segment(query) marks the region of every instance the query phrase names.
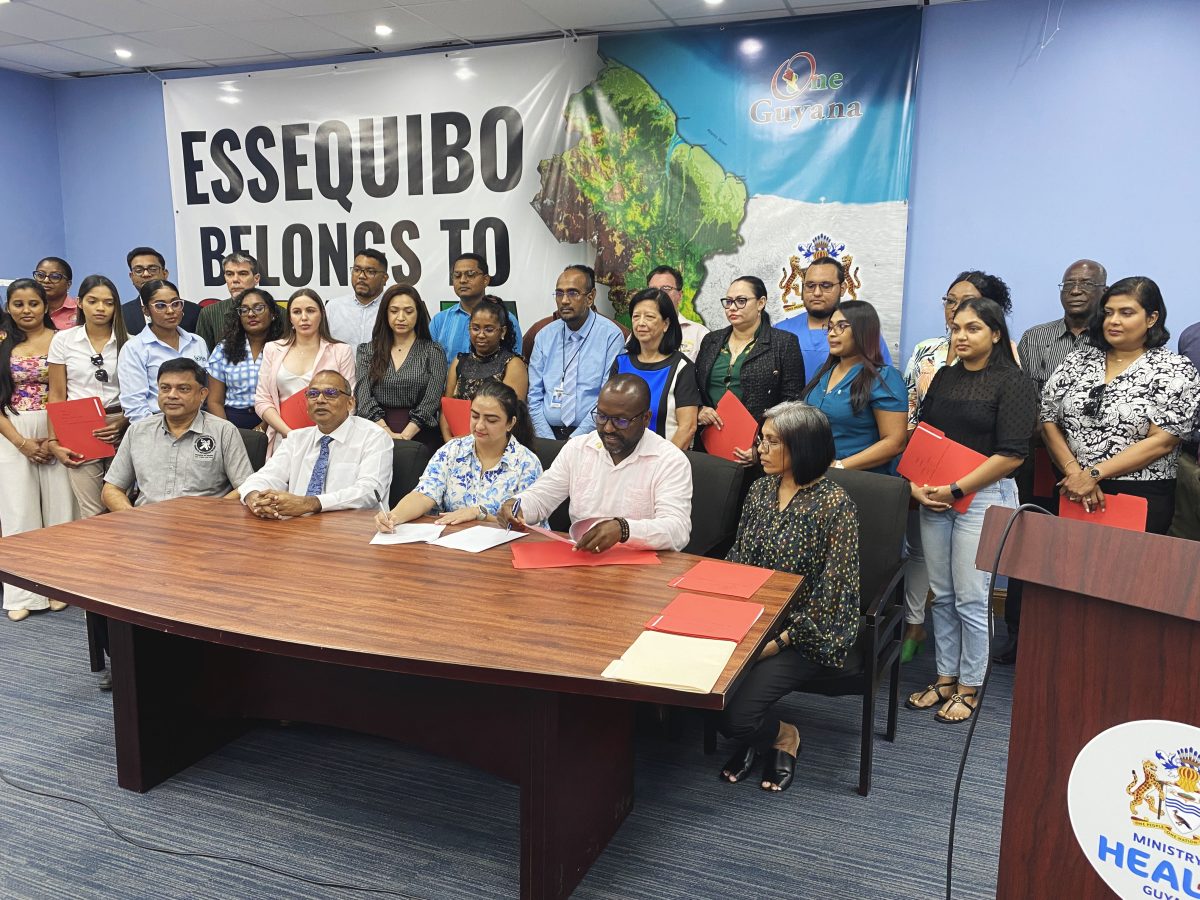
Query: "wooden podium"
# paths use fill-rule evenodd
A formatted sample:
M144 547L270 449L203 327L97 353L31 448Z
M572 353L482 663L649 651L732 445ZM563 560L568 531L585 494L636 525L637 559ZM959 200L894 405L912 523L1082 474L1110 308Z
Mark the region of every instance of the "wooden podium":
M1196 724L1197 708L1195 674L1200 668L1200 543L1025 512L1014 525L1001 558L999 573L1025 582L1020 639L1015 680L997 894L1001 900L1025 900L1030 897L1106 898L1114 896L1079 848L1068 816L1067 781L1078 752L1098 733L1126 721L1157 718ZM976 562L979 568L990 571L1010 510L994 507L987 512Z

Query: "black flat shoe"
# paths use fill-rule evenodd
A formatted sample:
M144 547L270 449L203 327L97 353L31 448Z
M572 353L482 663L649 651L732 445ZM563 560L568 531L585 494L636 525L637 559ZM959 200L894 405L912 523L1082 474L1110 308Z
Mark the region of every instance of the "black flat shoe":
M742 780L751 772L757 759L757 749L751 746L747 746L729 758L724 765L719 776L721 780L731 784ZM732 783L728 777L732 775Z
M793 780L796 757L782 750L773 749L764 756L762 780L778 786L778 791L782 792L788 788ZM762 789L775 792L769 788Z
M1017 657L1018 643L1017 638L1009 638L1005 646L992 657L994 663L1001 665L1014 665Z

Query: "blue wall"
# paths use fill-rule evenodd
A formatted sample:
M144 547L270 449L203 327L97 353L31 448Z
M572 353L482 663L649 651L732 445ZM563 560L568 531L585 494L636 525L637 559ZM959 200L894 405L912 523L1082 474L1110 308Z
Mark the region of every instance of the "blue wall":
M55 123L57 115L53 81L0 69L0 120L6 124L0 131L0 279L28 277L42 256L57 255L69 259L63 225L58 141Z

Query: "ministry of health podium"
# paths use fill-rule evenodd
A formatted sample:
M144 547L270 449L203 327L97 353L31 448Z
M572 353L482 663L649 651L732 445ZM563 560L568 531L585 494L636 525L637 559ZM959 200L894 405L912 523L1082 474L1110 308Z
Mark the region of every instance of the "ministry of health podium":
M1097 734L1124 721L1162 719L1197 724L1196 672L1200 670L1200 543L1024 512L1011 530L1000 564L999 573L1025 582L1020 641L1016 667L997 894L1000 900L1023 900L1036 896L1102 898L1114 896L1079 849L1068 817L1067 782L1078 752ZM990 571L1009 510L993 506L986 515L976 564Z

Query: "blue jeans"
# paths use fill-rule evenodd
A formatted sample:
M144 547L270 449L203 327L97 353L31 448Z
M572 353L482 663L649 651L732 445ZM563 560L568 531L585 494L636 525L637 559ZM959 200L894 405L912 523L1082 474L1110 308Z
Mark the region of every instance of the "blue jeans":
M933 598L932 613L935 643L935 659L938 675L945 678L955 677L963 686L977 687L982 684L989 651L988 637L990 574L976 568L975 562L984 515L988 507L995 505L1012 508L1018 505L1016 484L1012 478L1006 478L977 492L965 514L954 511L937 512L921 507L921 539Z

